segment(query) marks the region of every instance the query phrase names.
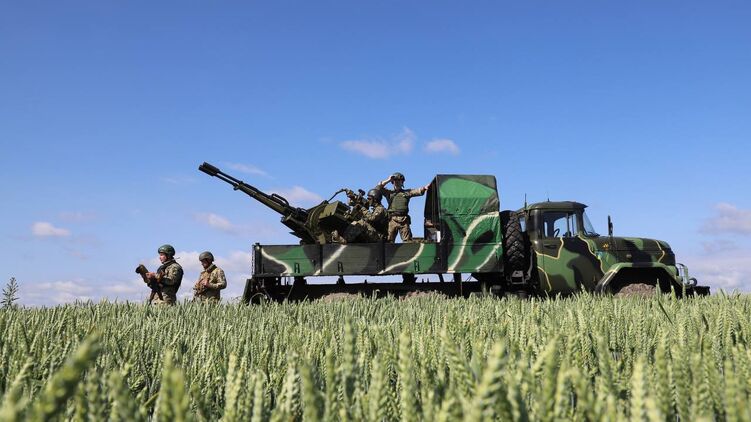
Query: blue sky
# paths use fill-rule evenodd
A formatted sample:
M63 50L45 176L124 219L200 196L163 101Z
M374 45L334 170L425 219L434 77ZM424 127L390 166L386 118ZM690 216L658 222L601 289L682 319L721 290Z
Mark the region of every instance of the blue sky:
M746 185L751 164L751 6L748 2L389 2L38 2L0 4L0 192L3 202L0 224L2 282L16 276L25 304L53 304L82 298L139 299L147 293L132 271L140 261L155 266L157 246L172 242L187 273L182 292L187 294L198 273L197 253L211 249L229 274L228 297L239 295L248 272L251 243L296 243L272 212L196 169L205 160L264 190L279 192L300 206L311 206L343 186L367 189L396 170L406 174L408 186L423 186L437 173L483 173L497 176L503 209L520 208L525 200L577 200L591 205L588 211L596 228L604 232L608 213L613 216L616 234L664 239L703 282L716 289L751 291L751 196ZM411 203L413 219L420 219L423 201Z

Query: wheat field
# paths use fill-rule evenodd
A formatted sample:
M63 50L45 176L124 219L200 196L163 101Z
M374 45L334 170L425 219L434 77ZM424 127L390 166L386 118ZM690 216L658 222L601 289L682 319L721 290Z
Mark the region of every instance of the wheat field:
M647 420L652 421L751 420L749 397L751 390L751 300L745 295L719 295L681 300L670 296L618 299L584 294L573 298L553 300L472 298L354 299L330 303L318 302L250 306L189 304L168 308L126 303L77 304L48 308L12 308L0 310L0 392L0 420L160 420L290 421L297 420L443 421L448 420Z

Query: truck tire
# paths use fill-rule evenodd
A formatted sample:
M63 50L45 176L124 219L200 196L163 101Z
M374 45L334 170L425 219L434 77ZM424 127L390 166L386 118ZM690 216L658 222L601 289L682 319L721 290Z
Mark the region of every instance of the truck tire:
M521 227L519 217L517 213L510 213L508 220L505 225L503 242L504 252L504 257L507 273L515 271L524 271L527 266L527 258L525 237Z

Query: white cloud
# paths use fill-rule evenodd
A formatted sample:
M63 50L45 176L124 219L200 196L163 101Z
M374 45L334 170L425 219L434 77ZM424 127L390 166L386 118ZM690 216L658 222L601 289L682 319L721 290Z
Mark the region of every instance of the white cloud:
M107 300L112 301L142 301L146 300L150 291L140 278L125 281L105 284L98 279L95 281L84 279L35 283L20 283L19 299L22 304L33 306L52 306L66 303Z
M290 204L309 205L314 205L320 203L323 199L322 197L299 186L293 186L292 188L286 189L279 189L271 191L281 196L288 200Z
M194 216L195 220L205 224L213 228L229 234L238 234L242 232L241 228L233 224L226 218L220 215L213 213L196 213Z
M107 285L106 287L102 288L103 292L107 293L107 296L113 296L117 298L131 298L136 299L148 294L148 290L145 290L145 285L142 279L138 278L129 281Z
M436 139L429 142L425 145L425 151L431 153L448 153L454 155L458 155L460 151L458 146L455 143L455 142L449 139Z
M713 293L717 292L721 289L728 291L736 290L750 292L751 290L751 268L747 265L751 257L751 251L747 250L737 250L733 252L727 251L720 253L695 257L686 260L686 265L688 263L691 276L697 278L700 285L707 285L711 287Z
M270 177L268 173L261 169L252 165L248 165L239 163L226 163L227 167L234 170L244 173L253 175L257 175L265 177Z
M202 212L193 214L194 220L220 232L235 236L241 236L255 238L279 234L279 229L278 225L271 225L259 223L239 224L235 224L225 217L215 213L209 212ZM290 193L292 198L302 197L302 202L306 202L306 198L315 201L316 205L321 200L319 196L303 190L306 193L298 193L294 188L284 193Z
M31 305L54 305L73 302L77 300L82 301L93 300L92 291L91 287L87 286L84 280L80 279L65 281L46 282L34 284L32 289L28 289L25 283L19 283L19 296L21 303Z
M751 210L740 209L734 205L727 203L719 203L714 206L714 215L705 221L699 231L711 238L702 243L704 254L687 261L693 274L697 275L700 284L709 285L715 292L721 289L730 291L735 290L751 292L751 268L748 264L751 260L751 250L744 244L727 238L728 235L742 236L751 234Z
M242 272L250 274L252 257L252 252L233 251L228 257L216 257L216 264L222 268L227 272Z
M363 155L369 158L378 159L384 159L393 155L408 154L412 150L415 138L415 134L408 128L404 128L402 132L391 139L387 140L378 139L374 140L350 140L340 143L340 147L348 151Z
M731 251L736 250L739 248L736 242L730 240L724 239L717 239L719 240L706 241L702 242L702 246L704 250L707 254L711 254L726 251Z
M67 229L55 227L51 223L47 222L34 222L31 228L33 235L37 237L65 237L70 236L71 232Z
M747 234L751 234L751 210L740 209L733 205L728 203L719 203L715 205L715 215L705 221L700 231L706 234L716 234L723 233L738 234L742 235Z

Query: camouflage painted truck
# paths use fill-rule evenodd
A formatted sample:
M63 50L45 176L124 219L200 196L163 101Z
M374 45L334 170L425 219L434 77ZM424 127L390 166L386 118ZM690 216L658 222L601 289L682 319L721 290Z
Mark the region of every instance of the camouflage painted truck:
M334 293L354 293L367 295L404 294L433 291L453 296L468 296L473 294L565 296L582 290L623 295L675 291L678 295L709 294L709 287L699 285L689 275L687 267L676 262L674 254L667 242L644 238L613 237L611 222L608 218L608 236L595 233L585 211L586 205L570 201L535 203L515 211L501 211L495 176L486 175L436 175L427 192L424 213L424 237L408 243L333 243L332 232L343 230L357 218L350 205L331 199L309 209L295 208L279 195L264 193L204 162L198 169L226 182L282 215L281 221L301 240L298 245L253 245L252 277L246 282L243 298L247 303L262 299L283 300L313 299ZM374 282L374 276L402 276L398 282ZM336 283L309 283L313 277L334 276ZM345 281L347 276L362 276L360 281L353 283ZM417 282L418 277L427 275L430 281Z

